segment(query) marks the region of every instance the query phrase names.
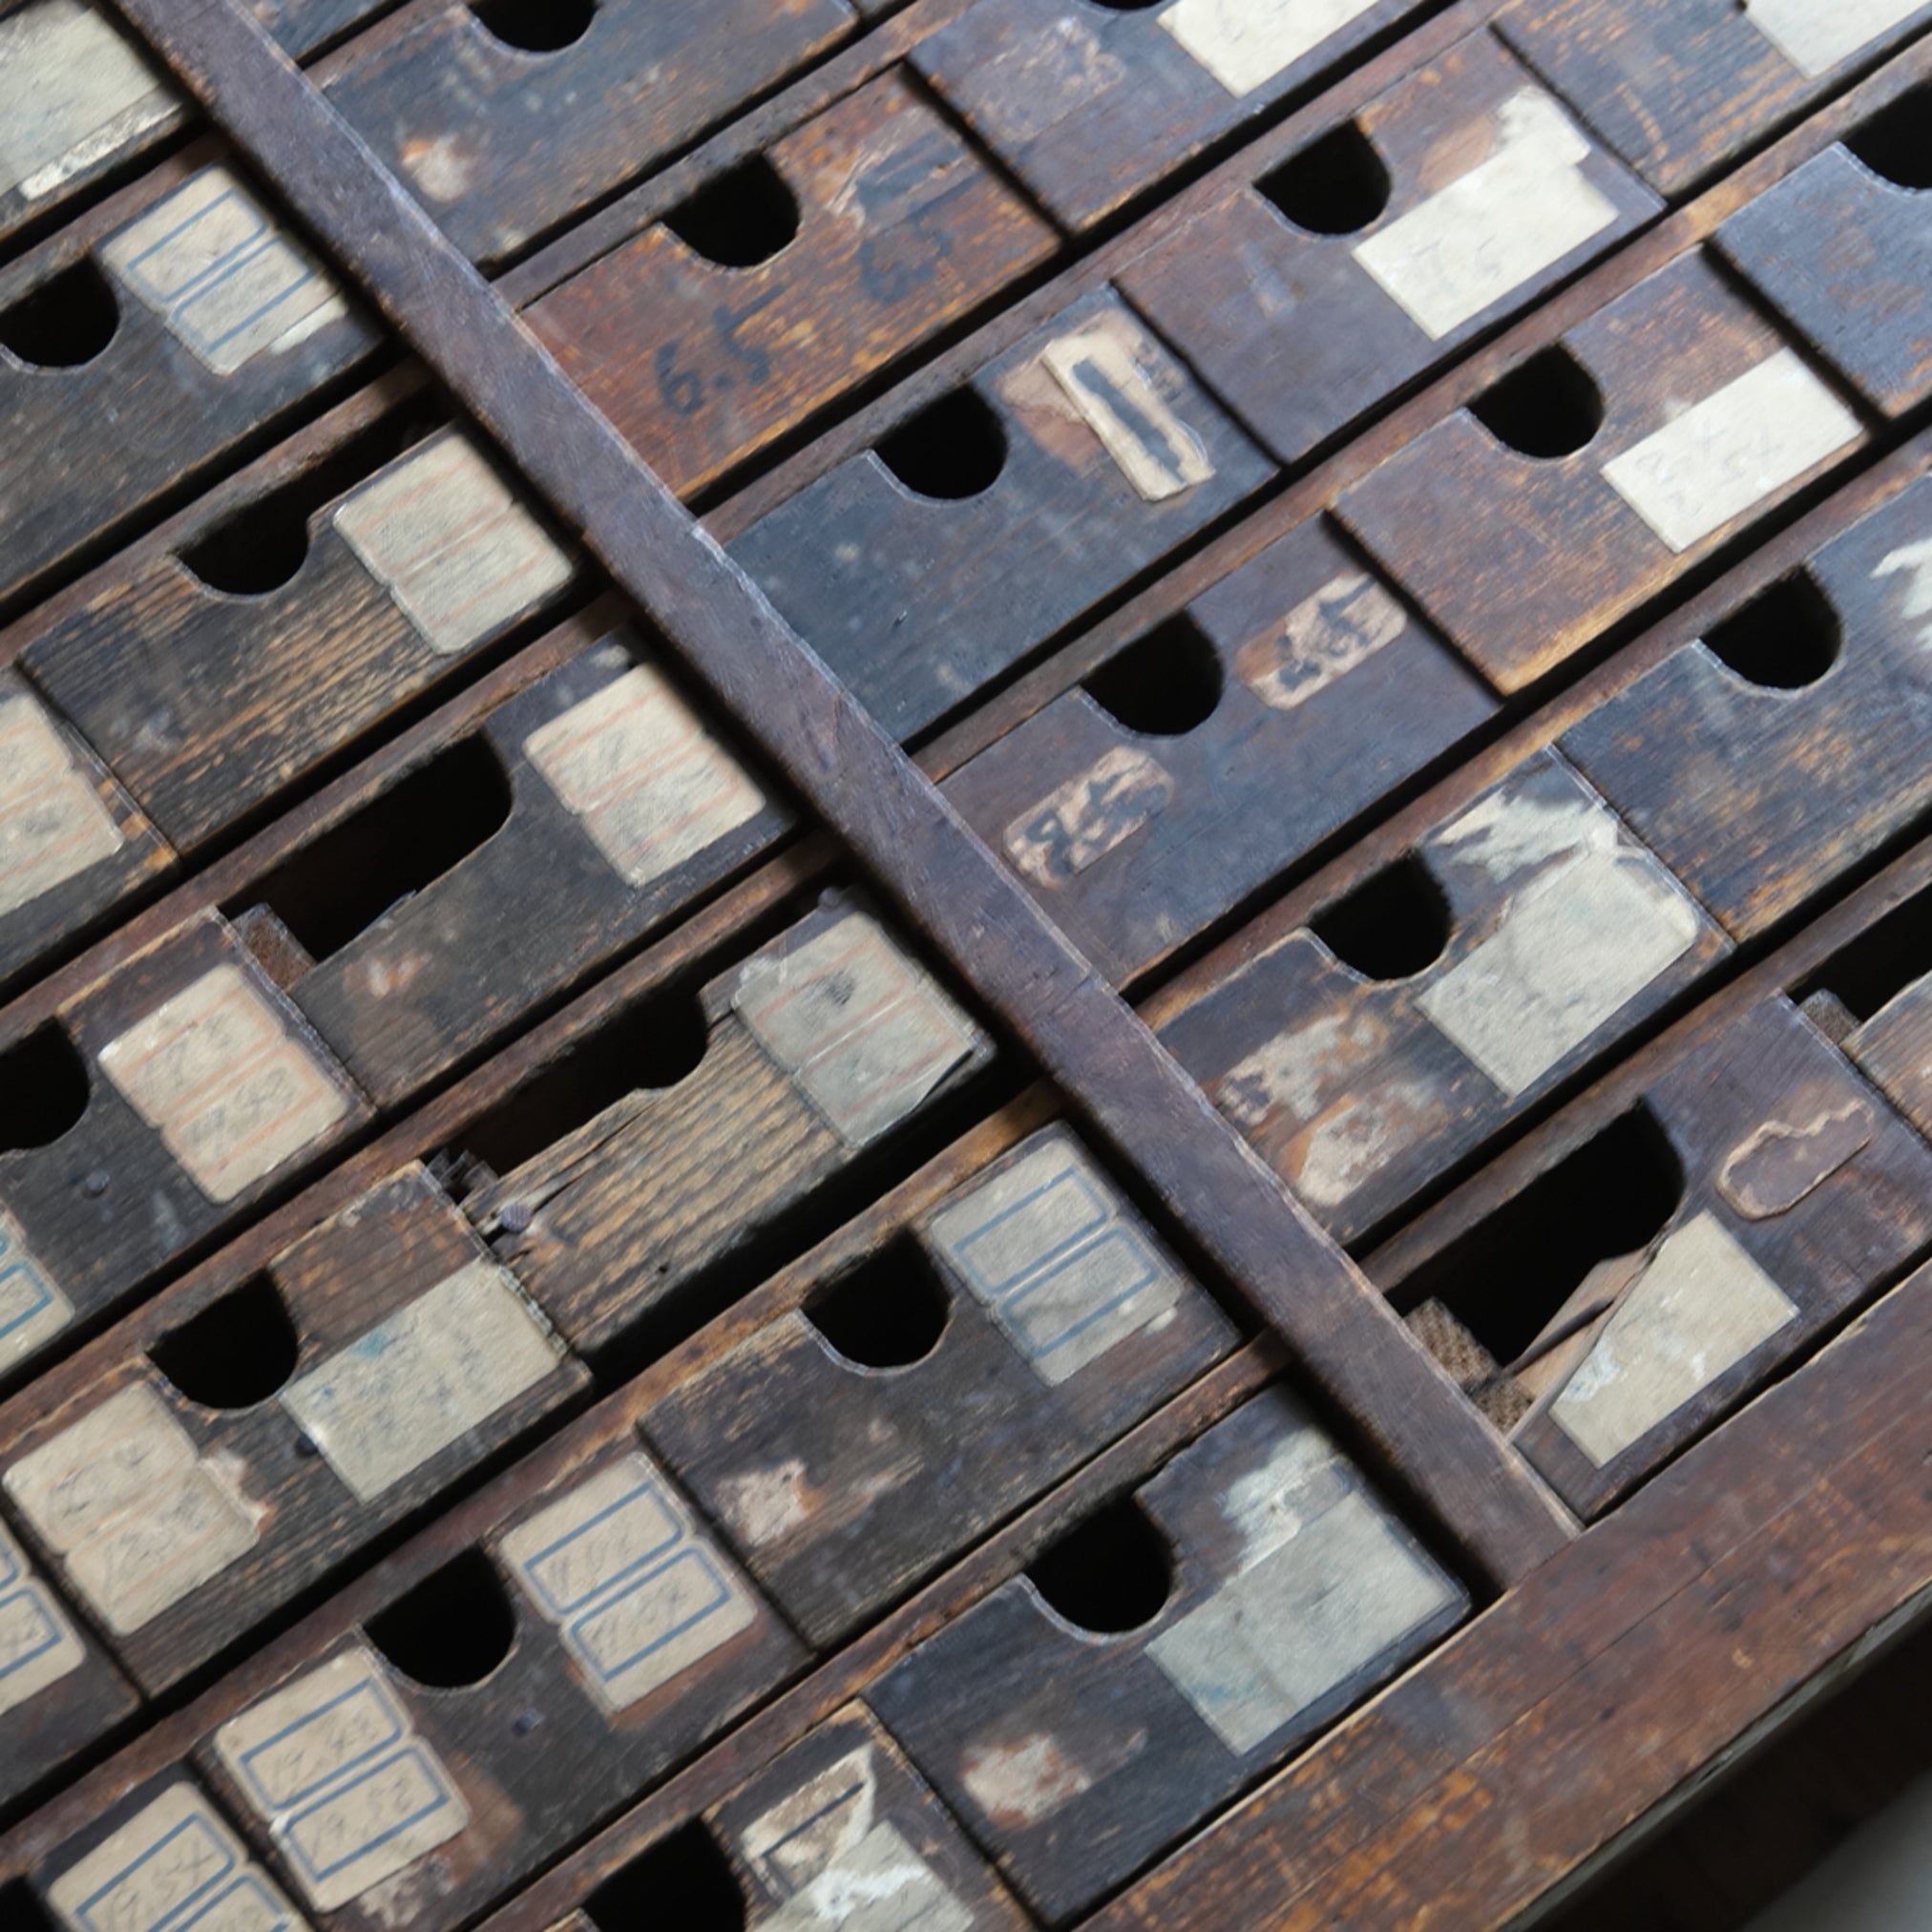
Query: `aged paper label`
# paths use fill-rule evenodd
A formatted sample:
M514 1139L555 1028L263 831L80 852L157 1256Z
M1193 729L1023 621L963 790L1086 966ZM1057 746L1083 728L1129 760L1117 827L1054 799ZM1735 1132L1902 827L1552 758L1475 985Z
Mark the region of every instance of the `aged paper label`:
M0 699L0 918L120 850L124 840L86 771L78 765L38 702L23 695Z
M479 1259L450 1276L284 1389L280 1401L361 1502L370 1502L494 1415L558 1367L563 1346L503 1269Z
M1589 1350L1550 1406L1551 1417L1598 1467L1606 1465L1796 1316L1796 1306L1712 1215L1706 1211L1668 1234L1610 1313Z
M1187 53L1211 74L1230 94L1241 97L1261 87L1371 10L1377 0L1176 0L1156 17Z
M926 1863L914 1847L890 1823L882 1820L759 1923L759 1932L972 1932L975 1915Z
M1860 429L1853 415L1791 348L1775 353L1601 467L1604 478L1673 552L1684 552L1858 438Z
M1920 11L1925 0L1742 0L1746 16L1807 78L1818 78Z
M7 1470L3 1486L46 1544L61 1557L72 1586L118 1635L136 1630L247 1553L258 1541L257 1515L223 1468L201 1455L158 1394L144 1383L126 1387Z
M296 1932L305 1923L205 1797L184 1782L169 1788L53 1883L48 1895L55 1912L71 1932Z
M1354 260L1432 340L1440 340L1519 289L1616 221L1618 211L1580 170L1592 152L1588 140L1549 95L1527 87L1506 99L1494 113L1494 141L1487 158L1353 248Z
M1135 490L1145 500L1159 502L1175 496L1213 477L1213 466L1199 436L1175 413L1143 367L1139 332L1121 315L1101 315L1042 349L1040 360Z
M100 1049L100 1068L144 1121L158 1131L167 1149L210 1200L227 1202L324 1134L348 1112L348 1101L300 1040L287 1030L281 1014L237 965L221 963Z
M1364 573L1340 574L1289 611L1278 628L1244 643L1235 657L1235 674L1265 704L1282 712L1296 709L1402 635L1408 625L1405 612L1392 595Z
M584 1481L503 1538L500 1552L525 1592L556 1628L599 1701L612 1712L621 1711L669 1683L753 1625L758 1605L697 1528L685 1505L647 1457L635 1453Z
M525 614L570 579L572 565L472 442L451 430L432 437L344 498L333 513L332 525L437 655L457 655Z
M1088 769L1060 787L1014 820L1005 832L1006 850L1017 867L1042 886L1054 887L1080 873L1140 830L1167 807L1175 792L1175 781L1154 757L1135 747L1122 746L1106 751Z
M309 256L280 231L254 198L226 167L204 169L104 244L103 259L120 282L161 318L168 329L218 375L231 374L258 355L289 348L347 313L344 298Z
M4 1208L0 1208L0 1369L23 1359L74 1318L72 1305L29 1250L21 1228Z
M638 666L528 735L522 751L566 808L581 820L590 837L620 875L634 887L649 885L753 818L765 808L765 797L654 667Z
M469 1823L468 1806L435 1754L419 1738L374 1654L359 1647L335 1656L220 1727L214 1746L252 1809L266 1822L308 1902L323 1912L344 1904L459 1834Z
M797 947L785 940L754 956L742 970L731 1003L761 1046L793 1079L827 1124L851 1147L865 1146L918 1107L950 1072L976 1052L978 1030L923 970L905 957L871 916L853 912Z
M28 1565L24 1554L4 1528L0 1526L0 1714L14 1708L81 1666L85 1658L85 1648L61 1607Z
M1129 1335L1167 1318L1183 1292L1181 1278L1143 1232L1109 1184L1068 1132L1052 1128L998 1174L961 1191L929 1218L932 1236L959 1275L1045 1382L1060 1384Z
M15 190L27 203L43 198L84 170L112 155L170 114L178 97L102 11L80 0L34 0L0 23L0 195Z

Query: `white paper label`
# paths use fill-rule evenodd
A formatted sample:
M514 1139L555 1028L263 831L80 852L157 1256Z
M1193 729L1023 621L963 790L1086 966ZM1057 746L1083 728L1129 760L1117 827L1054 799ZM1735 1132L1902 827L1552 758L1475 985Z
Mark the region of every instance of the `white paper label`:
M1269 707L1288 712L1299 707L1402 635L1408 622L1402 607L1387 590L1364 574L1349 573L1334 578L1288 612L1279 628L1243 645L1236 655L1235 671L1243 682Z
M4 1528L0 1528L0 1714L13 1709L81 1666L85 1659L85 1648L61 1607L28 1564L23 1553Z
M554 1372L562 1358L562 1346L503 1269L479 1259L455 1272L284 1390L280 1401L361 1502L373 1501Z
M344 499L333 512L332 525L436 655L457 655L528 613L570 579L571 564L473 445L456 431L445 431L399 459Z
M100 1068L205 1195L220 1204L230 1200L331 1129L348 1111L348 1100L284 1022L283 1016L235 964L217 965L100 1050Z
M1524 88L1496 110L1494 140L1487 158L1354 247L1354 258L1432 340L1440 340L1512 294L1617 220L1617 210L1580 170L1592 152L1589 142L1553 99L1538 89Z
M1135 1333L1165 1321L1181 1298L1182 1281L1136 1223L1072 1136L1054 1128L996 1175L958 1193L929 1219L932 1236L958 1274L1044 1381L1059 1384Z
M254 198L225 167L204 169L106 243L102 257L119 281L162 319L169 330L218 375L231 374L258 355L288 349L348 312L341 294L309 256L281 232Z
M1232 94L1243 97L1262 86L1371 10L1377 0L1177 0L1157 16L1161 26Z
M7 1470L4 1487L48 1547L61 1558L72 1586L118 1635L133 1632L247 1553L258 1542L257 1515L222 1464L201 1455L154 1389L136 1383L120 1391Z
M0 701L0 918L117 852L125 842L86 771L79 766L37 701L18 695Z
M1920 12L1925 0L1743 0L1746 16L1808 78L1817 78Z
M374 1655L359 1648L336 1656L224 1724L215 1732L216 1749L251 1808L264 1820L304 1896L320 1911L342 1905L463 1832L469 1821L468 1806L435 1754L419 1738Z
M169 115L178 97L108 18L82 0L35 0L0 23L0 195L15 190L27 203L43 198L84 170L112 156Z
M800 946L784 940L746 963L731 1003L763 1049L794 1079L817 1112L849 1146L865 1146L916 1109L952 1071L975 1053L980 1038L976 1028L926 973L904 956L871 916L850 913Z
M1043 348L1040 360L1139 495L1149 502L1165 501L1212 478L1214 469L1199 437L1175 413L1143 365L1152 347L1122 315L1101 315Z
M1551 1417L1598 1467L1610 1461L1796 1316L1797 1308L1714 1217L1707 1211L1668 1235L1615 1306L1588 1352L1550 1406Z
M696 1527L687 1509L648 1458L637 1453L594 1476L512 1531L501 1543L502 1558L543 1616L554 1625L600 1702L612 1712L621 1711L674 1680L753 1625L759 1612L752 1597Z
M654 667L638 666L528 735L522 750L566 808L580 819L599 851L630 885L648 886L752 819L766 807L764 796Z
M297 1932L305 1922L200 1791L181 1783L167 1790L53 1882L48 1895L56 1914L71 1932Z
M0 1369L24 1359L73 1318L73 1307L30 1250L18 1223L0 1208Z
M1003 841L1013 863L1040 885L1051 888L1076 876L1137 833L1164 810L1174 796L1175 781L1154 757L1138 748L1123 746L1104 752L1092 766L1055 789L1010 823Z
M759 1932L972 1932L975 1916L892 1824L882 1821L758 1924Z
M1683 553L1853 442L1860 433L1857 420L1789 347L1774 354L1601 467L1604 478L1673 552Z

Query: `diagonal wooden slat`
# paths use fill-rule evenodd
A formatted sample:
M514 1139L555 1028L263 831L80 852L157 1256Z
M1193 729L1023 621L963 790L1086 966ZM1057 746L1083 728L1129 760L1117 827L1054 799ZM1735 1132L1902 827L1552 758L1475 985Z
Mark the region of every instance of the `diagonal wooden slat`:
M1121 1159L1133 1167L1477 1564L1502 1584L1517 1581L1568 1541L1568 1520L1504 1442L1467 1403L1339 1250L1317 1228L1125 1004L1100 978L1007 871L575 387L509 308L247 13L229 0L116 0L125 14L413 347L459 397L830 827L835 830L988 1009L1018 1038Z

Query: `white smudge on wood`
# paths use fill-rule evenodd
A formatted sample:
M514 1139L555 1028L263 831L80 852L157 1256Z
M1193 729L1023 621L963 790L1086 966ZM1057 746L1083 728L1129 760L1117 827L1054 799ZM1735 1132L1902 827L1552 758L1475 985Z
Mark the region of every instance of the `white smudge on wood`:
M1014 819L1004 834L1005 849L1015 865L1040 885L1051 888L1076 876L1136 834L1166 808L1175 792L1175 780L1153 756L1136 747L1119 746L1104 752L1091 766L1063 783Z
M0 700L0 917L7 915L119 851L125 841L92 780L36 700L23 695Z
M1808 78L1818 78L1923 10L1925 0L1742 0L1746 17Z
M1215 472L1203 442L1176 413L1148 371L1158 356L1152 342L1122 313L1101 314L1042 349L1040 360L1138 494L1151 503L1168 500L1210 479Z
M1160 25L1233 96L1242 97L1259 89L1370 10L1377 0L1176 0L1157 16Z

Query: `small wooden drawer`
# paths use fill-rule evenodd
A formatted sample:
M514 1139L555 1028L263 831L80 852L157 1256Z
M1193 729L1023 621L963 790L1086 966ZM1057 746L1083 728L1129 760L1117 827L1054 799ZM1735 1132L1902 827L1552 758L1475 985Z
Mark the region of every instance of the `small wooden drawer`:
M1182 0L1155 10L1108 5L1105 0L979 0L964 15L924 39L913 56L923 74L1065 227L1077 232L1122 207L1186 160L1408 17L1428 10L1414 0L1341 0L1315 9L1284 7L1271 0Z
M9 1152L0 1153L0 1228L28 1266L0 1293L0 1372L11 1371L74 1322L109 1309L180 1254L230 1222L368 1121L369 1105L222 918L205 914L178 928L63 1004L54 1019L7 1046L0 1082Z
M1533 682L1805 484L1863 448L1867 435L1855 415L1769 322L1727 287L1701 253L1690 253L1640 284L1378 466L1339 497L1340 518L1490 679L1507 692Z
M374 325L342 294L302 244L285 233L231 159L196 167L174 161L0 271L0 598L10 598L189 478L368 355L380 340Z
M804 1300L695 1373L642 1416L641 1429L792 1624L813 1644L829 1648L1197 1377L1234 1344L1234 1331L1159 1244L1066 1126L1040 1131L914 1219L857 1268L816 1286Z
M1271 468L1110 289L1099 289L988 365L965 388L940 399L761 519L729 547L778 608L894 735L907 737L929 724L1266 482Z
M642 0L488 7L453 0L416 0L325 65L322 81L330 100L458 246L479 262L494 262L514 252L694 139L710 125L830 51L852 31L858 18L848 0L714 0L701 7Z
M1859 68L1932 22L1932 7L1923 0L1516 0L1500 13L1499 31L1654 188L1674 198L1737 158L1844 84Z
M1844 1312L1895 1280L1932 1242L1932 1152L1785 998L1775 995L1665 1065L1615 1121L1581 1144L1562 1124L1513 1176L1510 1199L1409 1279L1381 1284L1401 1300L1427 1295L1430 1313L1410 1318L1574 1510L1587 1519L1606 1509L1776 1374L1788 1370ZM1444 1332L1476 1354L1440 1349ZM1500 1367L1489 1344L1514 1359Z
M1726 220L1717 231L1715 245L1871 405L1887 415L1900 415L1932 394L1932 322L1927 319L1923 292L1932 280L1932 200L1924 162L1923 130L1932 113L1932 83L1922 82Z
M896 72L858 91L705 188L663 220L536 302L526 318L575 379L674 491L696 491L973 307L1053 252L1053 234Z
M8 668L0 667L0 984L98 919L121 897L167 873L177 862L174 852L94 753Z
M1804 1010L1922 1134L1932 1140L1932 970L1926 970L1925 909L1922 894L1828 963L1806 992ZM1847 1002L1846 993L1858 1000L1856 1008Z
M1292 1396L1270 1390L1216 1425L1160 1472L914 1650L867 1693L869 1704L1026 1900L1052 1923L1082 1912L1458 1624L1469 1609L1465 1590L1431 1560Z
M1922 479L1822 547L1799 571L1770 585L1569 729L1562 749L1708 909L1739 939L1763 931L1915 820L1932 800L1924 746L1932 698L1925 650L1925 610L1932 605L1932 548L1923 539L1932 518L1932 479Z
M204 1665L584 1389L588 1376L430 1175L413 1165L376 1186L239 1284L188 1285L145 1306L0 1412L0 1491L47 1568L85 1604L143 1691L158 1694Z
M629 1042L590 1040L580 1050L618 1097L543 1146L476 1182L465 1207L573 1346L594 1353L666 1304L703 1272L735 1251L992 1060L992 1041L867 911L831 898L799 924L704 987L697 1063L655 1087L627 1090L609 1063ZM514 1091L499 1110L514 1134L525 1097ZM644 1044L665 1033L657 1014L644 1013Z
M1090 961L1117 985L1132 980L1482 724L1496 708L1484 688L1319 517L1285 536L1132 644L1078 688L1056 699L954 774L943 788L963 815L1016 869Z
M790 817L717 741L677 687L629 632L617 633L501 704L475 730L396 775L391 785L232 901L254 941L271 927L283 988L379 1105L397 1103L621 950L770 845Z
M1122 271L1119 285L1281 460L1295 461L1627 236L1661 205L1488 35L1480 32L1373 101L1358 114L1193 220Z
M1241 966L1163 1027L1163 1040L1312 1213L1341 1240L1357 1238L1689 986L1731 943L1678 883L1556 754L1543 751L1420 840L1417 848Z
M136 1695L84 1626L61 1601L5 1526L0 1524L0 1807L14 1802L135 1711ZM0 1244L0 1293L4 1293L9 1256Z
M136 550L84 606L69 610L25 646L21 662L178 849L198 846L309 772L408 701L460 673L470 659L569 592L577 567L468 433L443 427L388 461L388 451L419 425L421 402L382 419L262 496L183 528L168 547ZM270 587L250 579L267 555L284 577ZM310 510L303 498L320 488L327 498ZM340 470L363 472L344 489Z

